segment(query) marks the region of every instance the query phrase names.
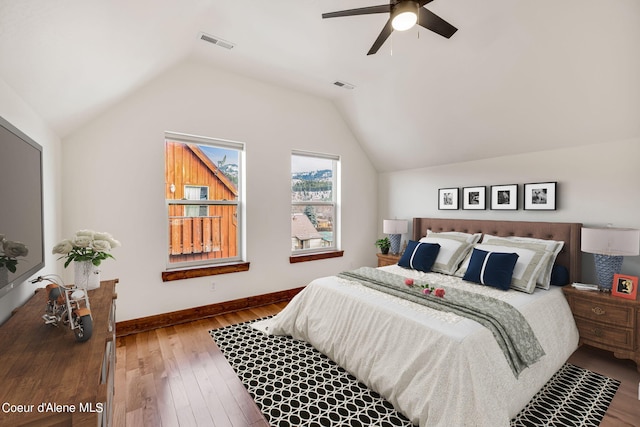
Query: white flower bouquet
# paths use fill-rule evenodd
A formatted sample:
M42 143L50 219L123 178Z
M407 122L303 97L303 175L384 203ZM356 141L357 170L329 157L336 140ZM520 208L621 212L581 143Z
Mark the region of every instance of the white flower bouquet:
M25 257L28 253L28 249L25 244L17 241L11 241L6 239L4 234L0 234L0 267L6 267L10 272L15 273L17 268L18 261L17 257Z
M59 259L67 258L64 264L65 269L72 261L82 262L80 261L90 261L94 266L99 266L102 261L111 258L115 258L108 252L113 248L121 246L120 242L113 238L109 233L103 232L97 232L90 230L79 230L72 239L66 239L54 246L52 253L62 255Z

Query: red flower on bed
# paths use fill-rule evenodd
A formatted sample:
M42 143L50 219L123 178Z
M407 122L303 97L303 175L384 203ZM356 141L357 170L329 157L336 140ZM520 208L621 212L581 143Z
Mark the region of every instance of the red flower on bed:
M413 279L406 278L404 283L408 286L413 287L414 285L418 287L424 295L433 295L437 297L444 297L446 291L442 288L437 288L433 287L426 283L421 283L415 284Z

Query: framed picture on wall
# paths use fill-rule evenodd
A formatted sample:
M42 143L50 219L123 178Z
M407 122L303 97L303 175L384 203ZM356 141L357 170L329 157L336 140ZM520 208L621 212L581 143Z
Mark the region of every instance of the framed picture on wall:
M459 207L459 199L458 201L459 189L457 188L443 188L438 190L439 195L438 206L438 210L457 210Z
M611 291L613 296L634 300L636 300L637 296L638 277L625 275L621 274L614 274L613 282Z
M468 210L482 210L486 209L486 186L480 186L478 187L463 187L463 209Z
M545 182L543 183L534 183L524 184L524 210L556 210L556 182Z
M518 210L518 184L511 184L509 185L497 185L491 186L490 198L491 202L491 210Z

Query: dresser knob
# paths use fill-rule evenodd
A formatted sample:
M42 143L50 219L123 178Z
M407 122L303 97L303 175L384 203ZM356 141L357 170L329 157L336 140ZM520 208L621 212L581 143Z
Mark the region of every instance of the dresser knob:
M595 329L592 329L592 333L596 336L598 337L602 337L603 336L603 332L602 329L597 328L593 328Z
M597 306L591 309L594 314L598 315L602 315L606 313L606 311L601 308Z

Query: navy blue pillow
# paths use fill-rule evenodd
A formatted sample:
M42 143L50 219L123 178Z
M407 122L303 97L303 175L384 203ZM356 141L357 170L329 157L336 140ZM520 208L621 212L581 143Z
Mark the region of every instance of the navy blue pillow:
M518 253L511 253L489 252L474 248L465 274L463 280L491 286L507 291L510 287L514 268L518 258Z
M441 246L436 243L426 243L410 240L401 258L398 263L399 266L426 272L430 271L436 259Z
M563 266L559 265L554 265L552 270L550 282L551 285L562 286L569 284L569 273L567 268Z

